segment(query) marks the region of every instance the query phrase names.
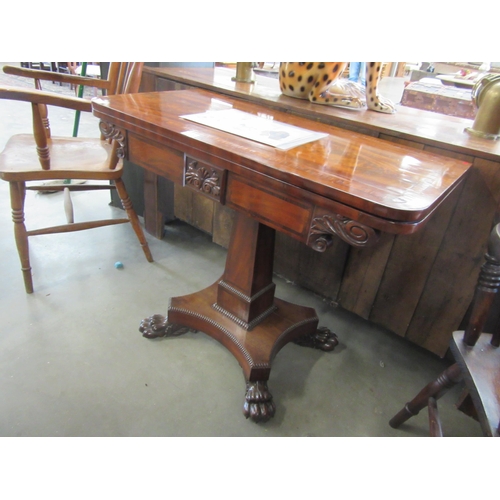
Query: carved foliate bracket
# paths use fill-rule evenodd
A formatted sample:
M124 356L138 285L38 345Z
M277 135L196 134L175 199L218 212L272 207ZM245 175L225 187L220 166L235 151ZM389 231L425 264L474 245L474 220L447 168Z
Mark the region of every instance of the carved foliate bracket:
M209 165L203 163L187 156L185 158L184 185L194 190L202 193L218 202L223 202L223 194L225 183L225 170Z
M366 247L374 244L378 241L380 234L377 230L339 214L326 214L313 218L311 225L308 240L308 246L319 252L324 252L333 242L333 235L339 237L350 245L358 247Z
M100 120L99 127L101 132L104 137L108 139L116 141L118 146L116 150L117 157L121 159L124 159L126 155L126 136L124 131L118 128L114 125Z

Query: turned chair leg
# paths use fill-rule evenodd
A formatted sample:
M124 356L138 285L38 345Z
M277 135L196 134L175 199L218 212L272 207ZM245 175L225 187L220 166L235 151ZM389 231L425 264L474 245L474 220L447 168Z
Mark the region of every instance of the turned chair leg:
M24 182L10 182L10 192L12 213L12 217L14 224L14 232L17 249L19 254L26 292L33 293L33 285L29 255L29 247L27 231L24 221L24 204L26 191Z
M139 220L135 211L132 206L131 201L129 197L122 179L116 179L114 182L123 207L125 210L132 226L139 240L142 247L144 253L146 257L149 262L153 262L153 258L150 249L141 227Z
M440 419L436 400L434 397L430 397L428 401L428 406L429 428L430 436L435 437L443 437L443 433Z
M421 409L428 407L430 398L437 400L441 397L452 387L462 380L462 374L459 366L455 363L447 369L434 381L425 386L414 399L407 403L401 411L390 420L389 425L394 428L397 428L413 416L417 415Z

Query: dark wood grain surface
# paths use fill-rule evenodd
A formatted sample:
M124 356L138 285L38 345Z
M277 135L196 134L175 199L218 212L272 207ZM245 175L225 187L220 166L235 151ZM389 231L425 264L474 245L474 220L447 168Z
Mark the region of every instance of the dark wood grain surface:
M271 178L336 201L380 218L401 222L416 222L424 219L462 178L469 167L467 163L398 145L274 110L200 90L145 93L94 100L94 113L103 119L112 118L116 124L127 121L129 129L163 142L206 159L210 156L220 158L220 164L239 174L252 177L252 172L257 172ZM327 137L305 145L284 151L183 119L181 115L200 113L210 110L225 109L229 107L315 131L329 133Z

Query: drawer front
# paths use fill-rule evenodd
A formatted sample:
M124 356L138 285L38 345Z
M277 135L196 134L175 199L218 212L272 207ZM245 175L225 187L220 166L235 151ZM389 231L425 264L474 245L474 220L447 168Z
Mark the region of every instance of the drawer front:
M283 191L279 189L279 185L273 186L273 182L258 184L230 173L227 180L226 205L231 208L245 212L265 224L278 230L291 235L305 242L307 241L311 217L314 209L313 205L288 195L283 195Z
M184 154L180 151L166 147L160 147L134 135L129 133L128 138L128 142L129 160L138 165L143 167L176 183L182 184L183 180L183 176Z

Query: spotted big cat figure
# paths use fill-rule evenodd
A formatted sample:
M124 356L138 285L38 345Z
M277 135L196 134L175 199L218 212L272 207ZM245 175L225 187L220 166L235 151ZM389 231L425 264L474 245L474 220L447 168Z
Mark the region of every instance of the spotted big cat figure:
M341 80L340 77L347 66L347 62L281 62L279 72L280 91L287 96L308 100L313 103L334 106L363 109L366 105L370 110L386 113L395 113L395 106L391 101L377 94L382 64L381 62L369 62L366 66L366 90L358 84L347 80Z

